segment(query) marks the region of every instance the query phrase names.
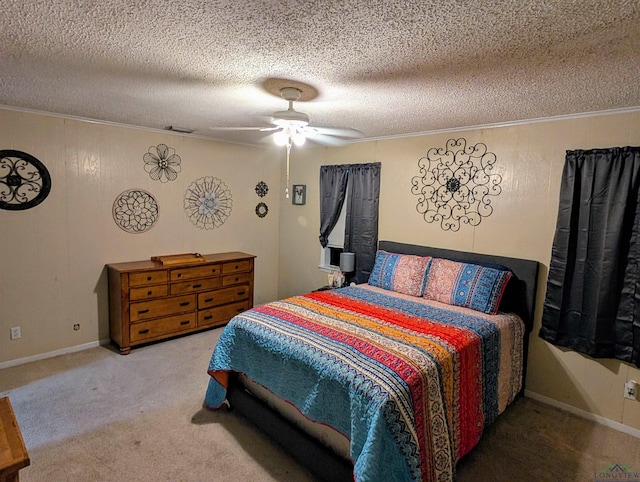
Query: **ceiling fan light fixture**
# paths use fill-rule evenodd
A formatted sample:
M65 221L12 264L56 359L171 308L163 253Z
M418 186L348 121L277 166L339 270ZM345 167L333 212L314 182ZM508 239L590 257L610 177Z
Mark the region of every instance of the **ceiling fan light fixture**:
M296 146L301 146L305 144L306 139L305 135L300 132L296 131L292 136L293 142Z
M285 146L287 143L289 139L289 133L284 130L282 130L274 134L273 139L275 144L279 146Z

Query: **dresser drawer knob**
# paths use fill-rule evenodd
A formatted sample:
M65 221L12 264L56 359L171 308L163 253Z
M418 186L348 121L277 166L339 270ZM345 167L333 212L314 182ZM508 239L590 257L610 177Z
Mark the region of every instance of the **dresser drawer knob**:
M209 320L213 318L213 315L208 315L204 317L205 320Z
M185 321L181 321L180 324L182 326L190 324L190 321L186 320Z
M196 289L201 287L203 285L199 284L196 284L198 285L193 285L193 288Z
M239 277L236 277L235 280L236 282L239 281Z
M146 310L140 310L139 309L138 314L144 314L149 312L149 309L144 309Z
M149 333L150 331L149 329L145 329L143 330L139 330L138 332L140 335Z
M244 291L238 291L237 294L238 296L242 296L242 295L246 294L246 291L242 290Z
M246 310L243 309L245 308L239 308L235 311L237 311L237 313L241 313Z
M151 296L153 292L152 291L148 291L147 294L147 296Z
M147 278L147 281L151 281L152 279L151 275L150 277L149 275Z
M184 302L180 303L180 306L187 306L191 303L189 302Z
M206 298L204 301L207 303L209 303L213 301L214 300L213 296L212 298Z

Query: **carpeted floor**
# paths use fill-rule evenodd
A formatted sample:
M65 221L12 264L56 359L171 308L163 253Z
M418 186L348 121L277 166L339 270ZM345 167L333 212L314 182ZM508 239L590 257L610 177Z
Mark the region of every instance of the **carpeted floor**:
M112 347L100 347L6 369L0 371L0 396L9 396L31 457L31 465L20 472L21 482L45 481L315 481L314 477L259 431L232 412L208 412L201 407L208 378L206 371L212 350L220 333L218 329L132 350L129 356L121 356ZM458 466L458 481L505 481L524 480L592 481L612 465L618 464L640 472L640 440L527 398L520 398L485 433L479 445Z

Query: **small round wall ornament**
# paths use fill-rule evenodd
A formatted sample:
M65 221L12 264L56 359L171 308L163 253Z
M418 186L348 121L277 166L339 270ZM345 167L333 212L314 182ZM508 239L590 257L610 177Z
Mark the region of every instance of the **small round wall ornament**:
M256 206L255 211L257 216L261 218L264 218L268 213L268 206L263 202L261 202Z
M131 189L123 192L117 196L114 202L112 210L113 218L116 224L123 230L129 233L136 234L145 232L152 228L158 220L159 214L158 204L155 198L148 192L140 189Z
M187 216L195 226L201 229L213 229L222 225L229 218L232 208L232 198L231 191L224 182L215 177L208 176L196 180L190 185L185 193L184 202L184 208Z
M256 193L259 197L263 197L267 194L269 189L267 184L263 181L261 181L256 185L255 189Z
M180 156L176 154L174 149L164 144L160 144L156 146L149 147L148 152L144 154L143 159L145 164L144 169L153 180L159 180L163 183L176 180L178 174L181 170L181 160Z
M51 177L44 164L34 157L24 152L16 150L0 150L0 208L7 210L25 210L37 206L49 195L51 187Z

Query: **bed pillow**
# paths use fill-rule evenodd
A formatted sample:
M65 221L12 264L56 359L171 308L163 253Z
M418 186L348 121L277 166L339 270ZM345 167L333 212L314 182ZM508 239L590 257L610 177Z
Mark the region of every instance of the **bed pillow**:
M387 252L383 250L378 250L368 284L388 290L419 297L423 296L431 259L431 257L400 254Z
M512 276L512 271L436 258L432 260L424 293L425 298L452 305L465 307L490 314L497 313L501 298L508 283Z

